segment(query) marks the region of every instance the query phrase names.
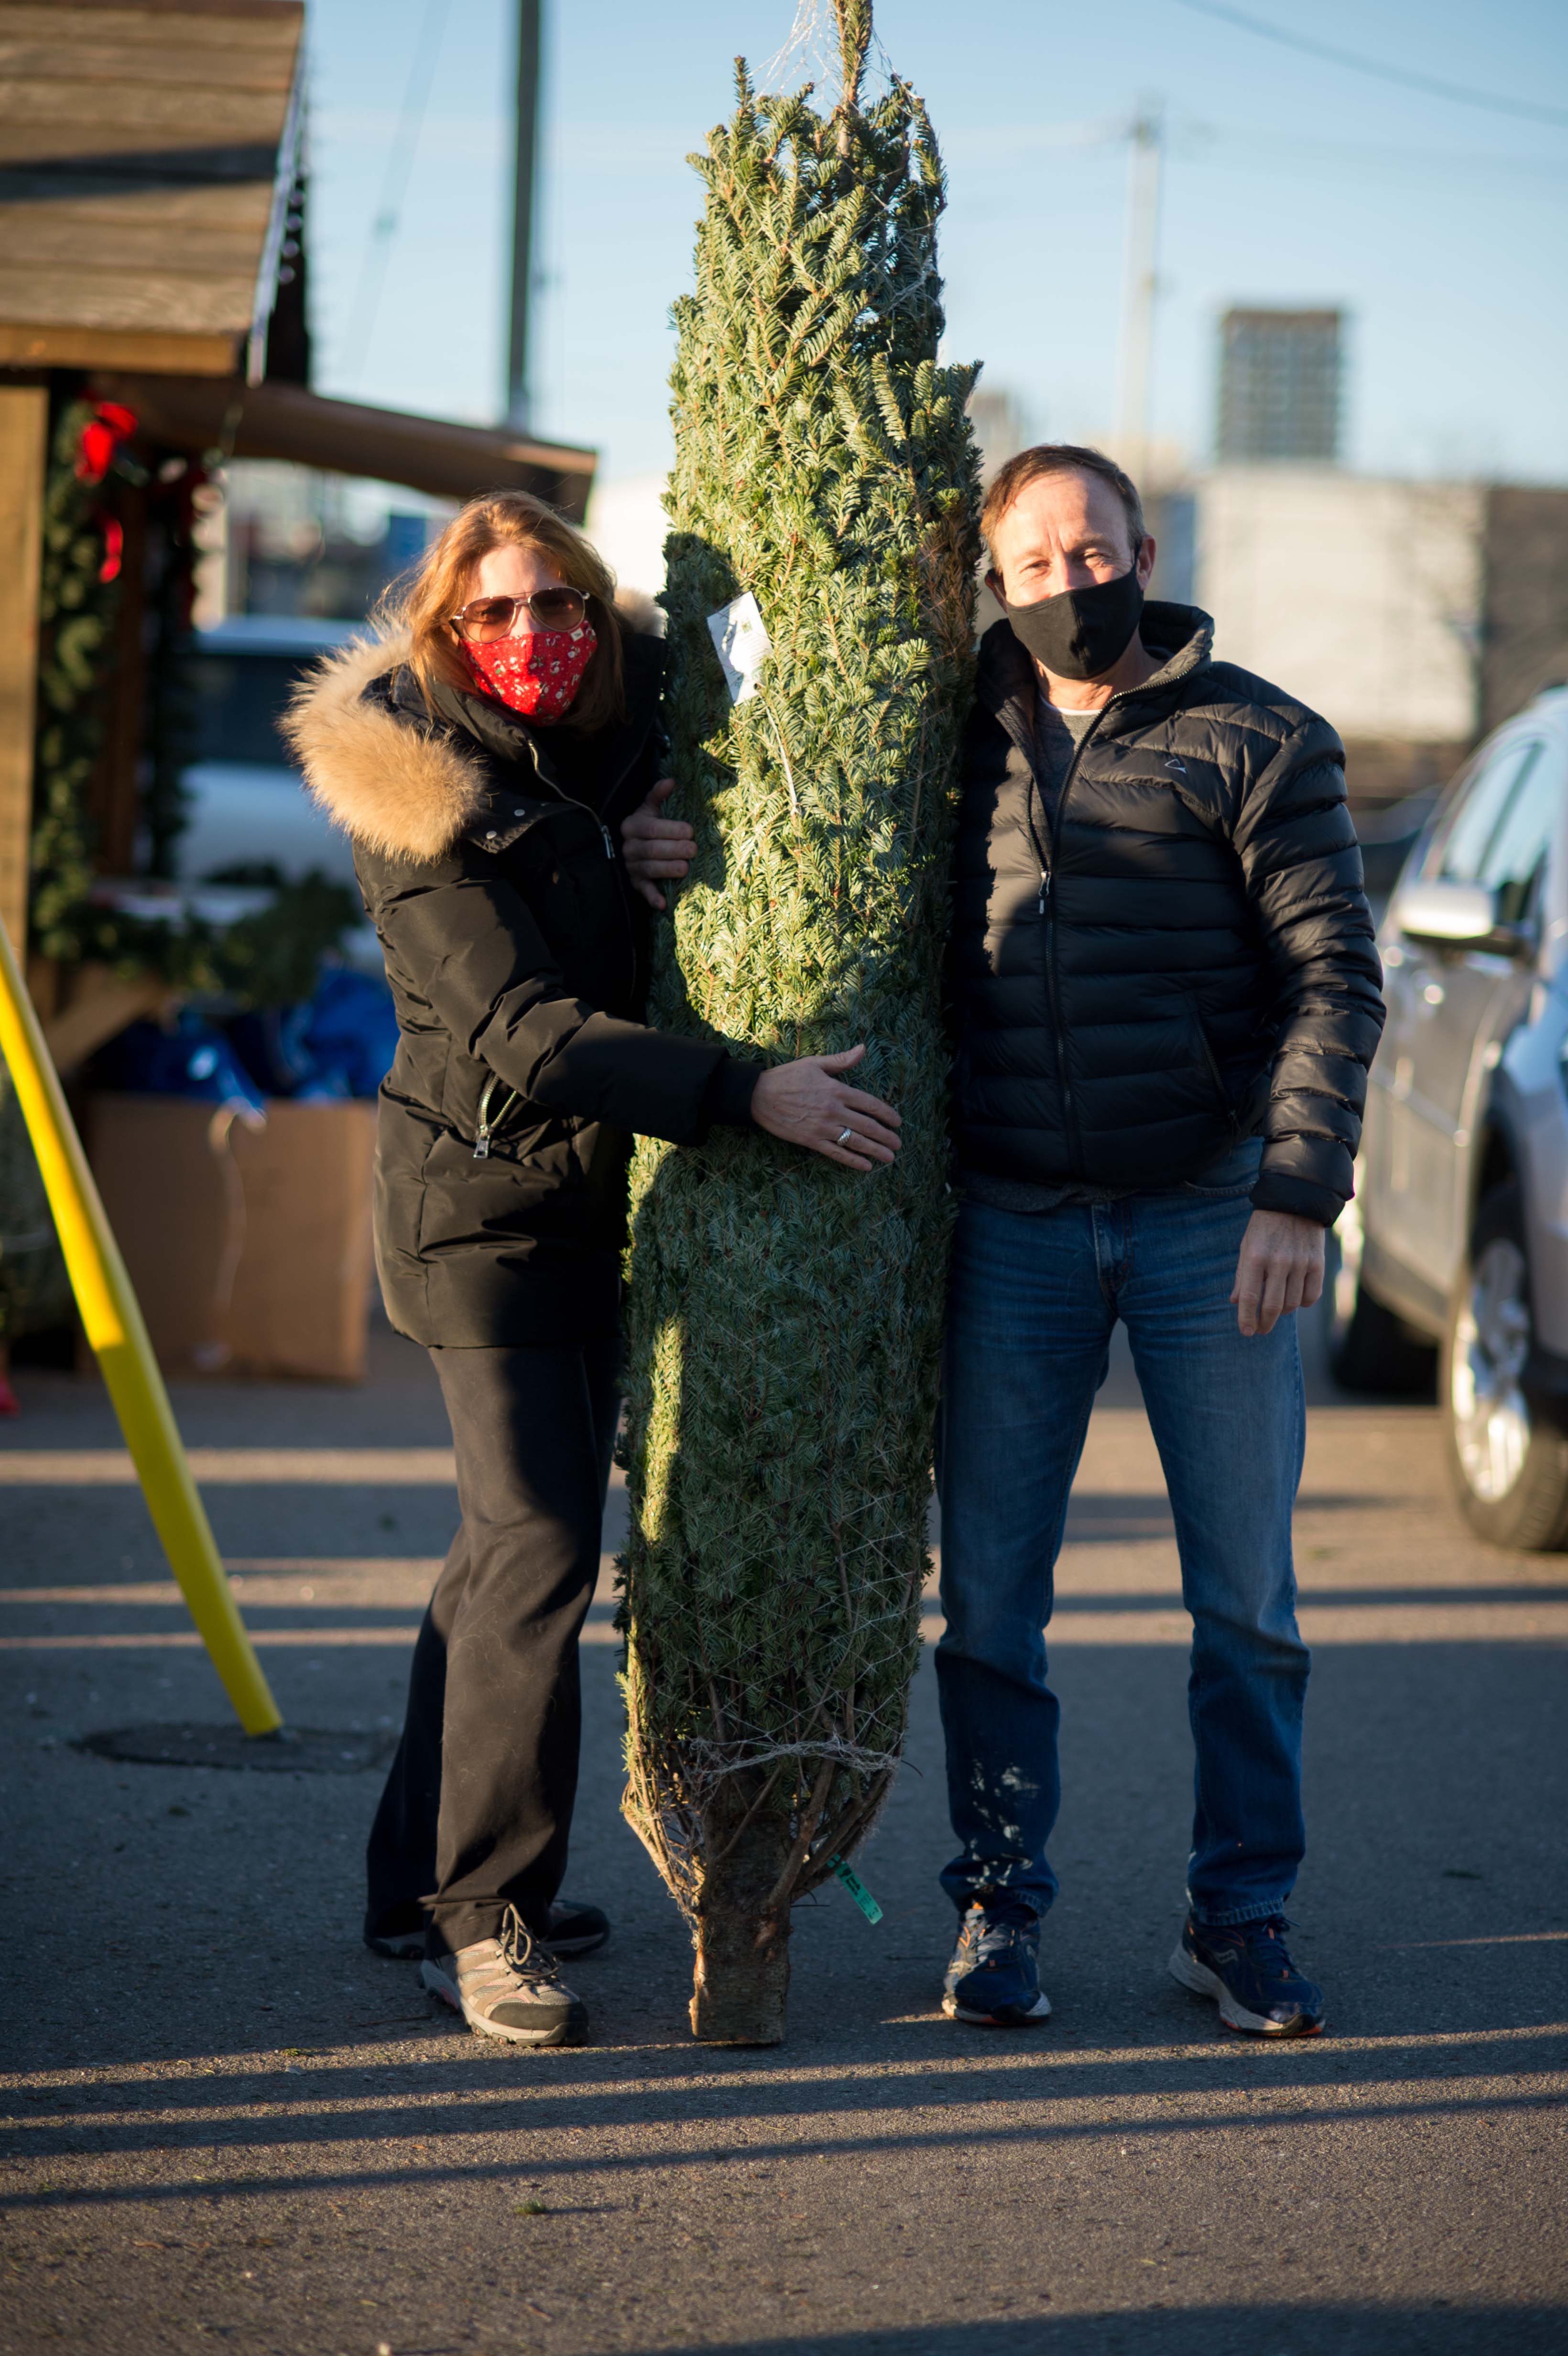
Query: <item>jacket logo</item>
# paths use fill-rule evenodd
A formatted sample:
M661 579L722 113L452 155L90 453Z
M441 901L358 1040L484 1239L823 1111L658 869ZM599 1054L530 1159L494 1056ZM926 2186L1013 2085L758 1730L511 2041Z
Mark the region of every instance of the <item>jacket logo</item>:
M1165 756L1165 765L1168 769L1185 777L1188 774L1184 762L1174 756Z

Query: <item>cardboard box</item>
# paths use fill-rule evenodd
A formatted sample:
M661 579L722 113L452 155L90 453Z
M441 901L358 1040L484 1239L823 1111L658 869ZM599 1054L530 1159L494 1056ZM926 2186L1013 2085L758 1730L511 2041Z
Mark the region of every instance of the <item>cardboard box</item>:
M373 1101L320 1104L270 1101L264 1129L250 1129L227 1108L149 1094L97 1094L90 1099L86 1128L92 1168L161 1364L173 1374L238 1372L344 1381L363 1379L373 1267L371 1228L376 1108Z

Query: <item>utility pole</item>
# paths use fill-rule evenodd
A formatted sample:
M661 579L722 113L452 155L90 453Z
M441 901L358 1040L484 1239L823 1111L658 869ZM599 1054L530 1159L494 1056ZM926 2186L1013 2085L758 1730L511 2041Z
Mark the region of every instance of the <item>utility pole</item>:
M1163 123L1158 102L1145 100L1130 127L1131 167L1126 238L1118 430L1124 465L1142 489L1150 455L1152 364L1157 265Z
M529 425L529 322L533 256L533 224L540 65L542 0L517 0L517 59L512 257L506 395L506 421L523 430Z

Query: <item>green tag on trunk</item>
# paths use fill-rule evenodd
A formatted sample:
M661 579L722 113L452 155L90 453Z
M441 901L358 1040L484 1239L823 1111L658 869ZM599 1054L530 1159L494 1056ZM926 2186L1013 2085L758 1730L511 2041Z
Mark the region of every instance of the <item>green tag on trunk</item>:
M868 1921L874 1925L881 1922L883 1911L849 1866L840 1858L836 1857L832 1861L833 1870Z

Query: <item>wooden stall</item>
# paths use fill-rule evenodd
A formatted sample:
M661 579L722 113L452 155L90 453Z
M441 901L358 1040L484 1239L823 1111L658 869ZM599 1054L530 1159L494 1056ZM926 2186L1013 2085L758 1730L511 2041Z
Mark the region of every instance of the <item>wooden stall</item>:
M304 9L300 0L0 0L0 910L61 1071L76 1066L132 1020L170 1004L169 982L137 958L71 912L95 909L111 879L132 876L157 810L178 806L178 758L159 731L186 635L197 502L218 499L229 459L272 458L459 500L486 487L522 487L581 521L594 474L591 450L320 397L309 389L303 188L298 153ZM139 1282L160 1300L165 1355L352 1376L363 1344L369 1104L283 1108L267 1138L240 1137L220 1171L208 1150L204 1108L150 1098L107 1101L93 1127L101 1177L125 1226ZM53 1248L31 1161L0 1122L0 1355L42 1293L34 1263ZM168 1188L187 1163L211 1234L198 1252L189 1222L176 1239L194 1308L183 1327L158 1255L169 1248ZM325 1155L343 1203L335 1226L313 1178L306 1221L315 1258L265 1242L303 1224L290 1189ZM248 1190L251 1244L236 1276L221 1186ZM315 1326L294 1301L301 1269L312 1273Z
M154 480L169 458L275 457L457 498L498 484L529 488L581 520L595 465L592 451L319 397L300 381L278 381L277 295L300 284L295 219L304 6L291 0L0 0L0 916L20 954L27 944L29 850L33 839L38 594L50 420L64 391L123 406L136 421L130 448ZM139 502L117 486L123 570L110 726L91 814L101 865L123 873L135 829L133 747L140 724ZM39 974L45 998L69 997L69 982Z

